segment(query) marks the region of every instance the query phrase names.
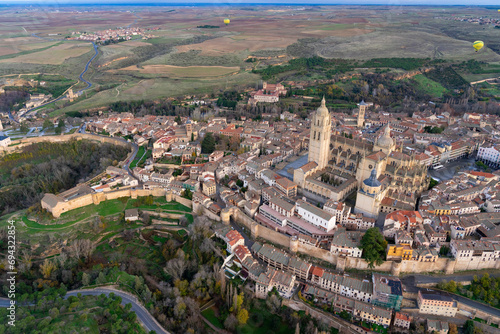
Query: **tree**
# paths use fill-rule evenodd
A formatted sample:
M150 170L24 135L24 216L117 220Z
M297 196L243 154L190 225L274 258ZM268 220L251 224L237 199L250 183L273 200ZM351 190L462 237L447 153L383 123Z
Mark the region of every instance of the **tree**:
M53 271L54 271L58 268L57 267L51 260L47 259L45 259L43 263L40 266L40 270L42 274L45 279L49 279Z
M231 331L235 331L234 330L238 324L238 319L232 314L230 314L226 319L224 322L224 326L227 330Z
M242 305L244 301L244 295L242 291L237 297L237 301L236 310L240 310Z
M448 334L458 334L458 332L457 325L453 323L449 323L449 330Z
M27 133L29 130L28 125L27 127L26 123L22 123L20 127L20 131L23 133Z
M88 286L90 283L90 277L87 273L83 273L82 278L82 282L83 286Z
M212 133L208 132L209 133L206 133L202 141L201 145L202 153L210 154L211 153L215 150L215 139Z
M455 281L453 280L452 280L448 282L446 286L446 290L450 292L455 293L457 290L457 285Z
M430 190L431 189L440 183L436 180L432 178L430 180L428 189Z
M65 122L64 121L61 117L58 122L58 126L56 127L61 128L63 128L65 126Z
M46 119L45 119L42 126L43 129L49 129L53 127L53 123L50 120Z
M361 240L361 248L363 251L363 258L367 261L370 268L374 268L376 264L377 266L383 263L385 257L385 253L387 245L387 241L383 237L378 228L374 227L367 230L363 236Z
M249 315L247 310L243 308L242 309L238 311L237 318L239 324L242 325L246 324L249 318Z
M342 319L344 319L348 321L350 321L351 317L352 317L351 314L344 310L340 312L339 315Z
M475 333L474 328L474 321L472 320L467 320L464 326L464 333L467 334L473 334Z
M276 314L280 311L281 307L281 301L279 297L274 294L270 295L272 296L268 296L268 297L266 300L266 305L269 311Z
M445 246L441 246L439 253L440 256L446 256L449 252L450 248L449 250L449 247Z
M97 284L102 284L106 283L106 278L105 274L101 271L98 276L97 280L96 281Z

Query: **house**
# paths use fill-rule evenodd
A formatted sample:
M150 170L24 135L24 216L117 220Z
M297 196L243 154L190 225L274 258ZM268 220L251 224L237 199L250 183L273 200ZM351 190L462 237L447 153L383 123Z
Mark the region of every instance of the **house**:
M451 317L455 317L458 310L457 303L453 298L448 295L442 294L432 291L425 291L419 290L417 300L420 313L425 314L431 314L440 316Z
M294 182L285 177L284 177L277 179L275 183L276 188L288 197L292 197L296 196L297 192L297 184Z
M396 312L394 318L394 326L396 327L408 329L410 328L410 323L411 325L412 318L409 314L400 312Z
M266 273L261 273L255 281L255 293L258 298L266 298L269 292L274 288L276 288L281 297L287 298L291 298L296 279L295 275L293 275L284 271L281 271L268 267Z
M8 147L11 143L11 141L10 137L6 136L0 136L0 146L3 147Z
M219 160L224 157L224 152L222 151L215 151L209 155L209 162L215 162Z
M239 246L244 246L244 239L243 237L238 231L228 227L225 227L218 231L216 231L216 236L222 239L226 242L227 245L227 249L228 253L233 253L235 249Z
M362 250L360 247L361 240L363 233L355 231L346 231L346 228L339 227L335 232L332 239L330 251L335 254L353 257L362 257Z
M447 334L449 331L449 326L447 322L436 320L427 319L427 331L428 333Z
M216 194L216 184L213 180L209 180L203 183L203 192L206 196L211 197Z
M139 220L139 214L138 209L127 209L129 210L125 210L125 220L128 221L134 221Z

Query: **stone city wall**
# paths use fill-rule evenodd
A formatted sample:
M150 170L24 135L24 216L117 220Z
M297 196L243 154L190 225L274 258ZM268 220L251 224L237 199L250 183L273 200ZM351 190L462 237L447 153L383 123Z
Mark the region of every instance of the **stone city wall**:
M128 197L134 199L138 197L152 196L157 197L166 196L166 201L175 201L191 208L192 206L192 201L173 194L165 189L161 188L157 188L149 190L143 189L132 189L125 189L107 192L103 192L84 195L74 199L64 202L60 202L51 210L46 206L42 199L42 207L47 209L56 218L60 217L61 213L72 210L92 204L97 205L104 201L111 200L123 197Z
M300 242L294 238L275 231L259 224L244 213L238 208L233 206L223 209L221 213L221 221L229 225L231 217L238 223L244 226L250 230L253 238L259 237L281 246L286 247L292 252L299 252L332 263L341 271L347 269L370 270L382 272L387 272L393 275L398 276L403 273L442 272L448 274L452 274L457 271L474 270L493 268L500 269L500 261L457 261L451 258L439 258L434 262L400 261L385 261L380 265L373 268L369 268L368 263L363 258L347 257L343 257L333 254L327 250L322 249L306 244Z

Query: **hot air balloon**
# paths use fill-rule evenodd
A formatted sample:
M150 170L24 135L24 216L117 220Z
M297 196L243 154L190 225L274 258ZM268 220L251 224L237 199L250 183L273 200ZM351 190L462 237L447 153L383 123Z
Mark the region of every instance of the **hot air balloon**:
M225 18L224 20L224 24L227 25L230 23L230 19L229 18Z
M478 52L482 47L483 49L484 43L483 41L482 41L475 41L473 44L474 49L475 47L476 52Z

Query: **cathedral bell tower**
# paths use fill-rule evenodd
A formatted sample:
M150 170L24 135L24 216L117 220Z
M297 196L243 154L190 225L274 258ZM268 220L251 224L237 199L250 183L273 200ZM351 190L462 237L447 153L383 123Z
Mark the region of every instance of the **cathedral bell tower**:
M318 165L318 169L322 169L326 167L328 163L330 154L331 121L331 116L325 104L324 96L321 102L321 106L317 109L312 118L310 134L309 147L308 162L315 161Z
M365 100L363 100L358 104L357 104L359 108L357 118L357 126L358 128L362 128L364 127L365 117L366 107L367 109L368 104L363 101Z

